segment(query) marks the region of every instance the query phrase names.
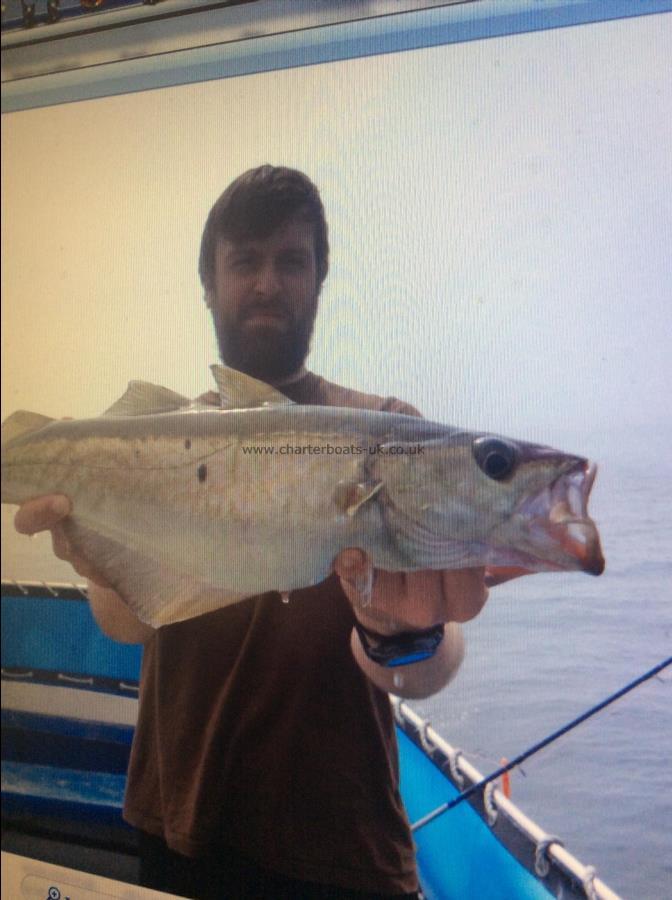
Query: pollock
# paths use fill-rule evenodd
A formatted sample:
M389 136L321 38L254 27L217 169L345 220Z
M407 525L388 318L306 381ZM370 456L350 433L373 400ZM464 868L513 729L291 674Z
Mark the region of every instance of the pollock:
M131 382L125 394L105 414L93 419L57 420L29 412L15 412L2 425L2 502L16 504L51 492L69 495L74 509L65 524L72 545L101 572L142 620L155 627L200 615L266 590L285 592L315 584L329 576L334 558L343 547L360 547L368 552L376 567L394 572L471 566L516 567L533 572L580 570L597 575L605 568L598 531L586 508L597 468L588 459L492 434L475 433L410 416L358 409L297 405L268 385L221 366L213 366L222 408L202 406L167 389L142 382Z

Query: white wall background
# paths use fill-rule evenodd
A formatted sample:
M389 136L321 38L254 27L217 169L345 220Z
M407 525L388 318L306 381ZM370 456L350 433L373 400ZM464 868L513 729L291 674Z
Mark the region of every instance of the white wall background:
M410 400L432 418L556 443L589 453L615 425L637 431L652 425L672 435L670 339L672 335L672 15L658 15L300 68L9 114L3 119L2 415L21 407L56 416L96 415L121 394L130 378L143 378L195 395L209 385L208 364L217 358L195 268L202 226L211 204L232 178L253 165L269 162L302 168L320 186L330 225L332 261L310 359L312 369L347 385ZM2 571L11 571L15 543L11 533Z

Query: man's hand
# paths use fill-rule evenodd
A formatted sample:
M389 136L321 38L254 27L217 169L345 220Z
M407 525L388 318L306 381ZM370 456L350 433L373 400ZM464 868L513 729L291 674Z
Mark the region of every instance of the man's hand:
M479 614L488 597L483 568L395 573L373 569L371 560L362 549L348 548L340 552L334 562L333 567L358 619L365 627L382 634L392 634L403 631L421 630L443 622L466 622Z
M15 516L15 527L19 533L31 535L43 531L50 530L55 555L71 564L78 573L89 582L88 595L91 611L101 630L111 639L125 643L146 643L154 634L154 629L140 621L106 579L85 559L74 550L68 538L64 523L73 508L68 496L53 494L29 500L22 505Z
M423 630L440 623L445 623L444 638L434 655L428 659L393 668L382 666L370 659L355 629L351 636L351 650L356 661L366 676L381 690L409 698L423 698L438 692L454 677L464 657L464 643L459 623L472 619L480 612L488 596L483 568L405 573L393 573L373 569L371 560L362 549L349 548L340 552L334 562L333 567L360 623L370 631L387 636L415 630Z
M47 530L51 531L54 554L59 558L69 562L79 575L102 587L108 588L110 583L86 560L76 553L69 540L63 523L72 511L71 501L66 495L54 494L36 498L25 502L16 513L14 522L16 530L20 533L30 535Z

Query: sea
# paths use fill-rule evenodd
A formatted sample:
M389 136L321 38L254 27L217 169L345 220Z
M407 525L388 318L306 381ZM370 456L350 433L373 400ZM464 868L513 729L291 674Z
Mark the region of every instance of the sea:
M583 452L598 462L599 472L589 507L600 529L608 568L599 578L576 573L533 575L493 588L484 611L464 628L468 654L456 679L436 696L410 704L485 775L524 751L672 655L672 427L652 426L568 437L566 429L555 445ZM624 898L632 900L672 900L672 666L527 760L511 774L511 798L546 831L559 837L570 852L596 869L598 877ZM46 535L30 539L12 534L10 509L3 507L3 579L72 581L76 577L67 565L54 559Z

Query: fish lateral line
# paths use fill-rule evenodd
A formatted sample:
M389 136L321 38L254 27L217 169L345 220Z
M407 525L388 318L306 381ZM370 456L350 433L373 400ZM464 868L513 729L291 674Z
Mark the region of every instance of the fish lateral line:
M225 451L232 447L233 442L206 454L195 456L184 462L169 465L155 466L145 466L135 465L126 467L97 465L87 462L64 462L59 460L51 461L18 461L4 464L11 467L32 466L42 466L85 469L100 471L118 471L124 468L134 471L161 471L172 470L190 467L204 460L210 459L217 454Z

